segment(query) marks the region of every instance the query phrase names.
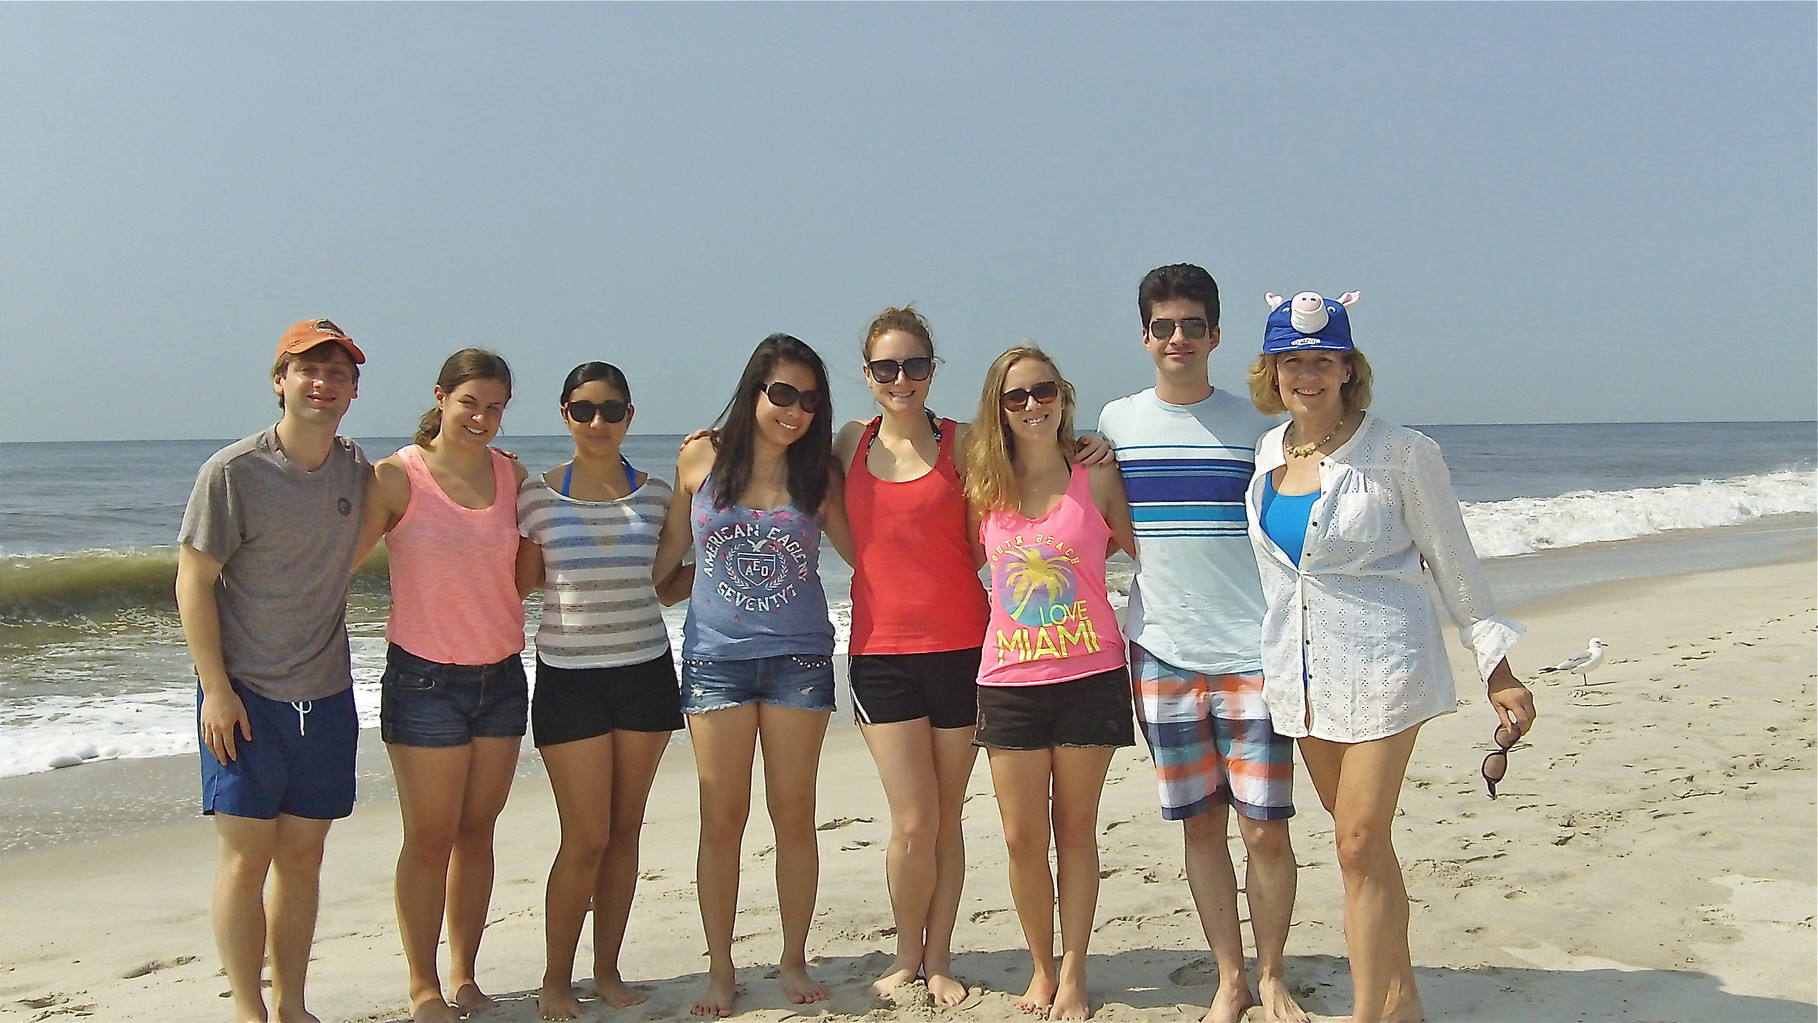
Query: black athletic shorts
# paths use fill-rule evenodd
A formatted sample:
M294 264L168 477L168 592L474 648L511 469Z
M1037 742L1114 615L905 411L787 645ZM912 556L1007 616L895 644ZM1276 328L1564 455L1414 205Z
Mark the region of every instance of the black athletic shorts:
M1125 747L1134 745L1133 706L1127 667L1058 683L1022 685L980 685L976 746L1008 750L1034 750L1065 746L1096 746Z
M679 685L671 653L667 649L658 657L642 663L626 666L574 669L551 666L539 657L536 664L536 682L531 711L533 743L540 747L595 737L616 730L647 732L677 731L683 727Z
M933 728L974 727L977 715L977 678L981 656L981 647L960 650L910 654L854 655L849 660L849 674L855 720L863 724L887 724L927 718Z

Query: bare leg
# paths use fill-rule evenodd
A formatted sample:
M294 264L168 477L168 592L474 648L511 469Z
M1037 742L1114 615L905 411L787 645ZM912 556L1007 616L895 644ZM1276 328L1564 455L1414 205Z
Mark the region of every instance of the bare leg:
M832 712L766 705L758 706L759 737L762 744L768 809L776 840L775 875L784 944L779 962L783 990L793 1004L805 1004L827 999L830 990L807 973L806 945L818 889L818 841L815 826L816 783L824 736Z
M967 987L951 974L952 941L964 883L965 853L962 819L966 790L976 761L977 749L972 743L975 729L969 727L933 730L935 761L938 786L940 831L937 840L936 882L929 911L924 942L923 971L931 997L938 1006L960 1005L968 995Z
M392 743L386 745L394 770L403 825L403 839L395 874L396 906L408 973L408 1000L415 1023L453 1023L459 1012L444 1000L437 965L437 953L447 895L450 860L459 824L472 756L472 745L443 748L415 747Z
M1257 1002L1248 985L1239 919L1236 876L1227 841L1229 807L1220 802L1183 822L1184 859L1189 888L1217 969L1217 987L1203 1023L1235 1023Z
M890 810L891 833L886 854L886 878L896 931L896 959L868 990L875 997L883 997L917 978L923 965L927 923L937 877L937 845L939 829L939 799L933 735L929 720L925 718L882 724L860 724L860 729L877 765Z
M610 838L598 867L594 893L594 985L596 993L615 1009L645 1002L649 996L646 990L625 984L619 971L618 960L625 938L638 876L641 834L649 793L672 732L615 731L611 783L612 802Z
M281 814L276 821L276 847L273 859L267 943L270 950L275 1016L278 1023L317 1023L317 1018L305 1008L305 983L318 913L320 872L326 837L332 822Z
M710 961L708 989L693 1003L692 1012L698 1016L722 1017L731 1015L735 1005L737 986L731 947L738 900L740 851L750 805L752 771L758 727L758 708L754 703L691 715L687 717L697 767L701 824L697 854L697 894Z
M483 937L494 877L493 839L496 822L509 796L521 743L520 737L475 737L471 743L471 755L459 821L449 866L447 889L447 918L450 954L449 987L454 990L453 1002L464 1016L494 1008L498 1003L479 988L476 979L477 954Z
M1284 954L1297 889L1297 869L1286 819L1254 820L1239 815L1238 824L1246 847L1246 891L1256 949L1257 991L1267 1023L1306 1023L1310 1017L1293 996L1285 977Z
M545 896L546 967L538 997L539 1014L546 1020L577 1019L583 1009L573 990L573 967L580 934L596 884L611 825L614 752L613 733L539 748L551 786L560 825L560 844L548 878Z
M1045 1015L1053 1005L1059 984L1053 953L1054 943L1055 887L1048 860L1051 834L1050 797L1053 763L1053 750L986 750L1008 852L1008 872L1012 898L1033 964L1031 984L1015 1006L1023 1012Z
M1048 1018L1058 1020L1085 1020L1091 1016L1086 969L1088 949L1094 923L1100 877L1097 827L1100 797L1115 747L1103 746L1058 747L1053 750L1053 831L1056 856L1062 955L1056 995Z
M1333 811L1338 858L1345 885L1346 940L1354 988L1353 1023L1410 1023L1425 1018L1412 975L1407 941L1408 901L1391 836L1394 811L1418 730L1418 725L1385 739L1349 745L1304 737L1300 742L1303 759L1325 803Z
M235 1023L266 1023L268 1016L261 988L267 936L264 896L265 881L276 850L277 834L276 821L217 814L214 818L219 844L219 859L212 904L212 915L215 938L232 995Z

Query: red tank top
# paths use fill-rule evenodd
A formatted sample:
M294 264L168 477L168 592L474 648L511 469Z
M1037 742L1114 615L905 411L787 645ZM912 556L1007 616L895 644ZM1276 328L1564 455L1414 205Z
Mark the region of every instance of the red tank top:
M938 456L933 470L903 483L879 480L868 470L867 455L880 421L869 423L846 475L844 499L856 556L852 586L852 625L848 651L854 655L924 653L967 649L981 646L990 614L968 537L966 502L952 454L956 424L945 418L939 422Z

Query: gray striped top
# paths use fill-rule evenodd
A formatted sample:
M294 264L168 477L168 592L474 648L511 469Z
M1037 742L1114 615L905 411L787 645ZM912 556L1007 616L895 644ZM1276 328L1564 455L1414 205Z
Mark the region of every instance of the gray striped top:
M670 645L651 576L660 531L673 491L671 484L652 475L626 498L603 502L582 501L559 494L535 473L522 482L517 499L521 535L541 547L545 566L544 609L534 642L540 659L561 668L615 667L643 663L661 655Z

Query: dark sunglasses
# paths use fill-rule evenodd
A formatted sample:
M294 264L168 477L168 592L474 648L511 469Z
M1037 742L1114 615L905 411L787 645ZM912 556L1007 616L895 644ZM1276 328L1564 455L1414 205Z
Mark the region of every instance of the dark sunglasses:
M1026 389L1019 388L1006 391L1001 394L1000 401L1005 411L1014 412L1025 408L1029 399L1033 398L1038 405L1045 405L1054 401L1061 391L1057 381L1049 380L1038 383Z
M927 380L933 372L934 360L929 357L916 357L905 360L885 359L871 360L866 364L874 381L887 384L895 381L900 370L911 380L918 381Z
M625 419L631 404L618 400L608 400L603 402L577 401L566 403L562 406L563 411L572 422L583 425L590 424L597 416L603 418L608 424L617 424Z
M1498 748L1487 755L1482 763L1481 772L1491 799L1497 798L1496 786L1505 778L1508 764L1508 753L1515 748L1521 737L1520 732L1505 725L1499 725L1494 736L1494 741Z
M1177 326L1189 340L1201 340L1208 336L1210 328L1206 320L1199 318L1176 319L1168 318L1155 318L1148 324L1150 335L1157 340L1168 340L1174 336Z
M822 398L821 392L813 389L800 390L789 384L778 381L759 388L772 405L782 408L794 406L799 402L803 411L812 414L819 410Z

